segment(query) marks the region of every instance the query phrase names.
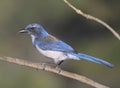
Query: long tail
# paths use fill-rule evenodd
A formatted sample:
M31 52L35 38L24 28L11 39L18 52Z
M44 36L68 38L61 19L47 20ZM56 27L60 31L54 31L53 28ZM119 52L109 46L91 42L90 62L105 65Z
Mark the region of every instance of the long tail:
M76 56L80 58L80 59L84 59L90 61L100 64L102 64L106 66L111 67L111 68L115 66L114 65L104 60L91 56L85 54L79 53L77 54L73 54Z

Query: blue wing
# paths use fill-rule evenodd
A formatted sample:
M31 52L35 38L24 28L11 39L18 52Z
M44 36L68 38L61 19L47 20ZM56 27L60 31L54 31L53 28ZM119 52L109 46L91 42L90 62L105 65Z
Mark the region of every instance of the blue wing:
M56 41L45 41L41 42L41 41L38 43L37 44L39 47L40 48L44 50L49 50L58 51L69 52L73 52L75 50L73 48L64 42L60 40Z

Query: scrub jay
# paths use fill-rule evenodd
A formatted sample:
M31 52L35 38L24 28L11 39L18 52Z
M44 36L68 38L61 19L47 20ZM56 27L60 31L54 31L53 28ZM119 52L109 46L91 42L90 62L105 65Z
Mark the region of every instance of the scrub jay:
M34 45L39 52L45 56L49 58L53 59L55 65L56 64L58 66L65 60L67 59L80 60L84 59L90 61L100 64L102 64L109 67L113 67L114 65L104 60L88 55L81 53L76 52L71 46L61 40L60 40L57 38L49 34L41 25L36 23L32 23L32 24L27 25L25 28L19 31L21 33L27 33L31 36L33 45Z

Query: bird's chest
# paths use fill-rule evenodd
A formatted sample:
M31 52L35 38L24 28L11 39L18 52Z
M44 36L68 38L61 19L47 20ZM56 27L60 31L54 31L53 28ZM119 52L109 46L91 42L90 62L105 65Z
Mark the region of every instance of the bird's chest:
M47 57L55 59L59 59L63 57L64 56L65 56L63 52L55 51L48 50L44 50L40 49L36 44L36 47L40 53Z

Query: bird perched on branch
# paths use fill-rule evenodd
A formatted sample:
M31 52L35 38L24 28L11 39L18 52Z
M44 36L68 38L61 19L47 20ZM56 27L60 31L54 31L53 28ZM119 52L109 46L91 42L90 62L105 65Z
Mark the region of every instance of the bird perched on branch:
M80 60L84 59L90 61L100 64L102 64L109 67L113 67L114 65L104 60L91 56L81 53L77 53L72 47L61 40L60 40L53 36L48 33L40 24L34 23L32 24L27 25L24 29L23 29L18 32L23 33L27 33L31 36L33 45L36 47L39 52L45 56L50 58L54 60L54 63L58 66L64 61L67 59Z

